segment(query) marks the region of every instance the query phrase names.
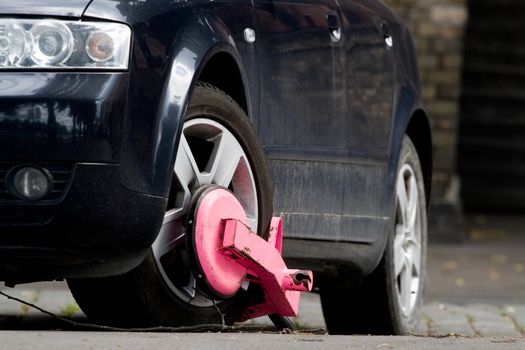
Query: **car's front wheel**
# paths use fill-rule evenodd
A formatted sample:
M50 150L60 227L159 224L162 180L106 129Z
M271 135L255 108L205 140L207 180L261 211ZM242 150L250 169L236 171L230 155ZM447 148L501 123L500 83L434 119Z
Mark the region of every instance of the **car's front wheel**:
M174 168L174 174L165 219L159 235L145 261L135 269L124 275L106 278L68 280L70 288L81 309L93 320L101 323L122 326L174 326L210 323L233 322L251 295L243 289L229 300L216 300L208 296L200 286L192 262L190 249L186 241L188 237L188 218L192 217L193 201L200 193L211 185L223 186L233 192L245 210L251 230L263 234L267 233L272 213L272 189L264 154L255 132L242 108L223 92L211 85L199 83L196 87L186 114Z
M333 284L323 285L320 290L324 316L329 332L333 334L406 334L412 332L416 326L420 316L424 289L426 262L427 225L426 198L421 165L415 148L409 137L405 136L403 141L397 169L397 179L395 185L395 212L392 218L391 229L383 258L376 270L369 276L365 277L360 285L352 288L340 288Z

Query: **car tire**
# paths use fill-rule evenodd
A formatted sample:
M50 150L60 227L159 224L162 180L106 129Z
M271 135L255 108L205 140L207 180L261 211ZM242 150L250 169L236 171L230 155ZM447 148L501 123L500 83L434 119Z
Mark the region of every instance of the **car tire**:
M409 334L413 332L420 318L424 289L426 270L427 216L427 208L423 176L417 152L409 137L405 136L403 140L397 170L395 193L395 210L383 258L378 266L372 274L363 278L359 286L338 288L333 282L322 285L320 290L323 312L328 330L331 334L372 334L395 335ZM406 218L406 212L411 212L410 218Z
M123 275L104 278L82 279L69 279L68 283L73 295L81 308L92 321L102 324L125 327L182 326L204 324L234 323L247 304L260 294L254 285L243 289L229 300L217 300L202 294L197 282L192 285L192 268L187 244L178 245L166 253L159 242L165 236L164 242L170 242L172 235L187 228L187 216L183 213L173 226L167 226L169 213L179 213L179 209L193 205L188 200L207 185L214 185L215 178L227 179L226 170L219 170L221 162L229 162L230 154L241 154L232 176L230 184L224 183L217 184L228 188L236 195L250 218L254 220L252 229L267 235L273 210L271 182L264 153L257 136L244 110L224 92L209 84L197 83L186 113L177 159L183 158L180 150L187 146L186 151L192 154L202 176L193 174L192 184L182 184L187 176L181 162L176 159L174 176L163 229L144 261L138 267ZM208 176L215 163L219 163L213 176ZM217 158L222 151L227 157ZM164 232L164 226L170 227Z

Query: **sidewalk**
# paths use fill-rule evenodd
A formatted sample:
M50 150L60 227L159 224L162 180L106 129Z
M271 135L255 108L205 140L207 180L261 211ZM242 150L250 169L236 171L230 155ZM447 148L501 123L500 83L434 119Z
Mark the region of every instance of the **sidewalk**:
M499 304L512 303L525 304L525 217L507 216L472 216L466 218L465 227L465 242L458 244L435 244L429 247L427 293L427 301L444 300L460 304L473 303L484 303Z
M489 336L510 336L525 335L525 217L509 216L469 216L465 222L465 242L458 244L435 244L429 247L428 268L428 279L424 312L422 324L427 327L427 334L438 335L452 333L470 336L474 335Z
M467 230L467 239L462 244L434 244L429 247L426 301L417 334L435 336L453 335L489 337L493 336L520 337L525 336L525 218L513 217L469 217L466 224ZM21 285L13 289L0 288L8 293L34 303L52 312L82 321L86 320L63 282ZM0 297L0 329L51 329L63 327L60 323L30 308ZM325 328L318 296L313 294L305 294L302 300L300 314L295 323L304 328ZM270 324L266 319L260 319L257 323Z

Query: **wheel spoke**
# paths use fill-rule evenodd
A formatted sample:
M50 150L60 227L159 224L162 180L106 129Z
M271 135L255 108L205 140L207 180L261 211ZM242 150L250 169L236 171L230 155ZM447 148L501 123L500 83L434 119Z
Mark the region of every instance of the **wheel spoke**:
M419 232L417 227L414 227L407 229L405 239L406 239L406 243L412 245L419 245L420 243Z
M177 208L166 212L163 223L163 225L173 222L179 219L185 214L184 205L180 208Z
M187 286L183 287L183 289L188 295L191 299L195 298L196 294L196 284L197 282L195 276L193 272L190 272L189 275L189 282Z
M412 267L415 271L415 275L418 276L420 275L421 257L421 247L418 243L413 243L410 248L411 262Z
M408 183L409 189L409 195L407 211L407 228L413 229L416 223L418 204L419 199L418 196L418 191L417 184L415 178L412 173L409 179Z
M166 254L176 248L183 244L185 240L185 231L179 220L173 220L164 223L160 231L158 239L155 242L153 246L156 254L159 259Z
M406 185L404 179L403 173L400 173L399 176L397 186L397 194L398 204L401 215L402 224L406 226L407 222L408 199L407 194Z
M257 229L257 218L255 217L249 217L248 215L247 220L247 224L254 233ZM260 235L261 235L264 233L260 232L256 232Z
M410 300L412 293L412 278L411 263L408 262L410 261L406 261L406 264L403 270L401 283L401 289L402 305L407 309L411 308L410 307Z
M180 183L184 186L191 187L192 183L196 181L200 184L200 180L201 175L199 170L195 159L190 147L184 134L184 132L181 136L180 143L178 148L176 160L175 165L175 173Z
M213 151L209 164L209 169L208 174L206 174L207 181L221 186L228 187L231 182L235 172L244 153L240 145L233 135L228 130L224 130L218 139Z
M404 254L403 243L403 235L402 233L400 234L396 234L394 241L394 265L395 275L397 278L401 272L404 266L405 252Z

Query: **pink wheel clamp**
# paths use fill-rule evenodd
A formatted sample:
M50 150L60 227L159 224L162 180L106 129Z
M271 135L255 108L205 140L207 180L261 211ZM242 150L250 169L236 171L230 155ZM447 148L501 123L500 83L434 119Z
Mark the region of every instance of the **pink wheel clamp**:
M198 278L205 283L207 293L213 298L224 299L232 297L245 285L246 281L259 284L263 291L264 299L247 306L238 321L243 321L269 314L276 325L275 317L297 316L300 298L300 292L311 291L313 282L313 275L311 271L288 269L282 257L282 238L283 232L281 219L276 217L271 220L269 236L267 241L250 230L245 212L233 193L222 187L210 187L199 195L195 208L193 222L189 222L193 229L192 242L198 270Z

